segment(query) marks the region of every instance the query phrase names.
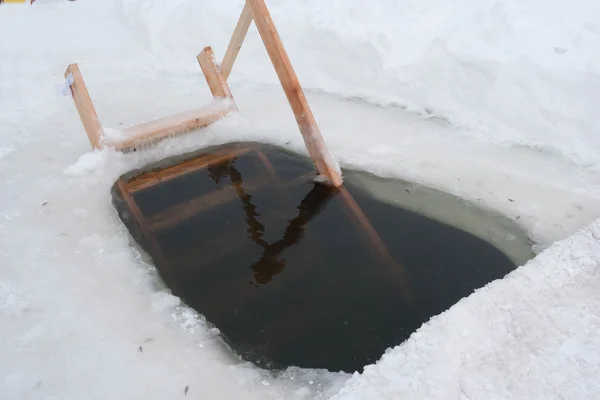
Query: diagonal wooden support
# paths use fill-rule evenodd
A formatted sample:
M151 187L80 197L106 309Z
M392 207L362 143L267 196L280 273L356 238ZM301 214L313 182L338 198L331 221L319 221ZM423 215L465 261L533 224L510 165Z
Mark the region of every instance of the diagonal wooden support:
M327 177L334 186L343 186L341 174L328 151L287 54L273 22L264 0L247 0L230 42L222 65L223 77L227 80L252 21L256 23L257 28L273 64L295 116L309 153L319 172ZM394 281L400 284L406 296L410 296L404 270L395 263L388 250L369 220L348 191L342 187L341 192L342 198L348 207L347 211L359 231L363 232L374 251L386 265L390 267L392 273L395 277Z
M252 11L249 5L245 4L241 15L235 29L221 65L222 73L223 77L227 80L244 41L253 19L252 15Z
M329 152L301 87L298 79L268 10L263 0L246 0L247 4L250 6L256 26L263 41L295 116L308 151L315 164L319 173L327 177L334 186L342 186L343 180L337 164Z
M308 151L319 173L327 178L331 184L337 187L342 185L343 181L340 170L328 150L295 72L271 17L264 0L246 0L246 4L243 10L231 40L223 63L224 77L227 78L243 42L251 22L250 15L255 23L284 90L296 119Z
M104 133L76 63L70 65L65 75L73 78L71 89L76 106L91 144L94 149L107 145L123 151L150 142L154 142L181 133L207 126L232 110L238 110L227 83L227 79L253 19L254 20L286 95L296 119L306 146L319 174L324 177L334 186L341 186L343 181L339 167L329 152L277 31L264 0L247 0L225 56L223 71L215 61L212 49L208 46L197 57L212 93L215 98L229 98L233 104L228 109L213 111L208 108L184 113L128 128L122 131L122 138L104 138Z
M404 269L401 265L397 264L388 250L386 246L366 215L346 188L342 186L340 193L347 207L346 211L356 228L365 238L370 244L374 252L389 269L390 275L390 279L393 284L397 285L405 299L410 299L411 295L410 288L408 285L408 278Z
M69 76L72 76L72 82L70 86L71 93L81 120L91 145L93 149L101 148L100 140L104 136L104 132L99 120L80 71L77 64L70 64L65 73L65 77L69 82Z

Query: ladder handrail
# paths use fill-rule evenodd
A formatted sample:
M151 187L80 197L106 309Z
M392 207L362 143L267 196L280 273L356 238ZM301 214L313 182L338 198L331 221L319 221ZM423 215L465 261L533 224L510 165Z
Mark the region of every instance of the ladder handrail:
M343 181L339 167L328 150L305 96L293 67L281 40L264 0L247 0L229 45L225 59L220 70L226 70L227 74L223 73L224 78L228 76L246 35L251 22L253 19L268 53L296 119L308 151L319 173L328 179L332 185L337 187L342 185Z

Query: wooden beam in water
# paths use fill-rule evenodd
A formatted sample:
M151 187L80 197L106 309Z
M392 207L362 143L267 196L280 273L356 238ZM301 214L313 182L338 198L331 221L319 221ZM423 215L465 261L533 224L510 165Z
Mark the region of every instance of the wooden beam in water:
M81 73L77 64L70 64L65 73L65 78L68 79L71 74L73 78L73 82L70 86L71 93L78 112L91 145L93 149L98 149L102 147L100 142L102 137L104 136L104 132L88 92Z
M149 226L154 231L166 229L178 224L188 219L201 212L205 212L221 204L238 199L238 195L234 186L227 186L220 190L211 192L179 204L161 212L148 217ZM261 179L256 179L244 182L244 189L249 192L259 190L271 183L267 180ZM310 180L314 174L308 174L285 183L283 187L290 187Z
M307 149L319 173L328 178L331 184L336 187L342 185L343 179L335 161L329 152L301 87L298 79L268 10L263 0L246 0L246 4L250 6L254 20L283 88L297 121Z
M149 247L151 250L151 256L157 258L156 263L166 263L167 260L156 238L151 229L150 229L142 212L137 205L131 193L127 189L127 184L124 179L120 179L117 182L117 186L130 212L133 217L133 221L138 225L143 235L144 239L148 241Z
M370 244L375 254L389 269L392 275L393 280L399 284L404 296L410 298L410 293L406 273L403 267L396 263L376 230L373 226L368 218L345 187L340 187L340 194L348 208L345 208L347 214L357 229Z
M281 185L281 181L278 176L273 165L272 164L269 160L267 156L263 152L259 150L255 150L258 158L263 165L268 174L270 175L273 180L276 184Z
M148 247L151 257L153 258L156 265L169 265L169 262L165 254L156 237L148 225L143 213L139 208L131 193L127 191L127 184L124 179L120 179L117 183L117 186L129 210L133 217L135 223L139 226L144 238L148 243ZM167 282L167 286L174 292L181 292L177 278L168 278L173 276L174 271L165 271L164 269L160 271L161 275Z
M221 65L221 72L225 80L227 80L230 74L246 36L253 19L252 16L252 11L248 4L245 4L242 12L235 29L222 62Z
M238 199L234 186L227 186L220 190L215 190L192 199L178 204L166 210L148 217L150 225L153 231L161 230L171 227L191 218L198 213L205 212L221 204ZM249 190L257 190L267 185L268 181L261 179L254 179L245 183L245 187Z
M154 171L144 173L130 180L127 184L127 189L133 193L179 177L207 167L211 165L217 164L242 155L247 153L253 149L250 146L216 154L208 154L190 159L166 168Z

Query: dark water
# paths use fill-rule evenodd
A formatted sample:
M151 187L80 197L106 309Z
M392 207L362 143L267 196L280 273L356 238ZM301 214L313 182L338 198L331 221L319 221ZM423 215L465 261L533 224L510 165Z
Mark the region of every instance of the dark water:
M190 306L194 308L218 328L231 348L245 359L267 369L294 366L352 372L378 360L386 349L402 342L426 321L489 282L502 277L516 267L510 259L490 244L468 233L407 210L379 202L359 190L348 186L349 193L368 219L381 241L373 238L343 192L313 182L305 176L313 171L312 164L272 147L260 146L277 173L273 176L255 150L210 167L196 170L132 194L132 198L141 213L136 217L124 199L117 184L113 190L115 207L135 238L149 252L167 285Z

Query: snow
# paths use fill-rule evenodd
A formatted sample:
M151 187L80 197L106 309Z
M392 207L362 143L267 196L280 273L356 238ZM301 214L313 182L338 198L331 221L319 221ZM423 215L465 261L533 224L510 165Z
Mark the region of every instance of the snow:
M103 127L102 128L104 134L102 139L106 138L113 139L119 139L123 138L123 134L121 130L113 128Z
M586 399L596 398L600 390L600 380L598 376L600 338L594 333L600 322L600 301L596 295L600 284L600 223L597 222L568 239L558 243L506 278L492 283L457 304L445 313L433 318L401 346L387 352L379 362L366 368L364 374L354 376L333 399L500 399L514 398L525 399L548 399L553 398Z
M498 143L528 146L563 155L583 164L599 165L597 155L600 148L600 105L596 94L600 91L600 34L597 17L600 13L600 3L592 0L557 1L535 0L457 0L450 2L438 0L377 0L366 8L362 0L305 0L301 2L286 0L271 0L269 6L275 20L286 21L278 27L304 86L346 97L364 99L377 104L390 104L427 115L448 119L455 125L467 129L470 136ZM180 1L166 7L161 0L113 0L113 4L123 20L143 43L163 61L169 53L168 68L197 73L196 65L184 61L197 52L203 38L222 56L241 8L239 0L203 1ZM256 85L276 83L276 79L256 30L252 27L232 76L233 81Z
M294 368L275 375L240 362L227 351L214 329L164 288L148 260L136 249L110 204L109 188L120 174L164 157L231 140L262 140L305 153L303 142L256 31L252 28L231 76L232 91L240 111L201 132L166 141L144 151L125 155L109 150L92 152L71 99L57 95L67 64L78 62L103 126L116 129L208 104L212 101L194 56L207 44L221 57L241 9L242 1L209 1L107 0L85 1L37 0L34 5L0 5L0 229L0 399L208 398L223 399L392 398L558 398L581 399L597 397L600 389L598 274L600 198L600 100L599 3L589 0L564 2L468 0L378 0L368 7L356 0L268 0L269 5L300 78L330 150L343 167L367 170L381 176L401 178L453 193L516 220L544 253L502 280L493 282L426 324L407 341L355 376Z

